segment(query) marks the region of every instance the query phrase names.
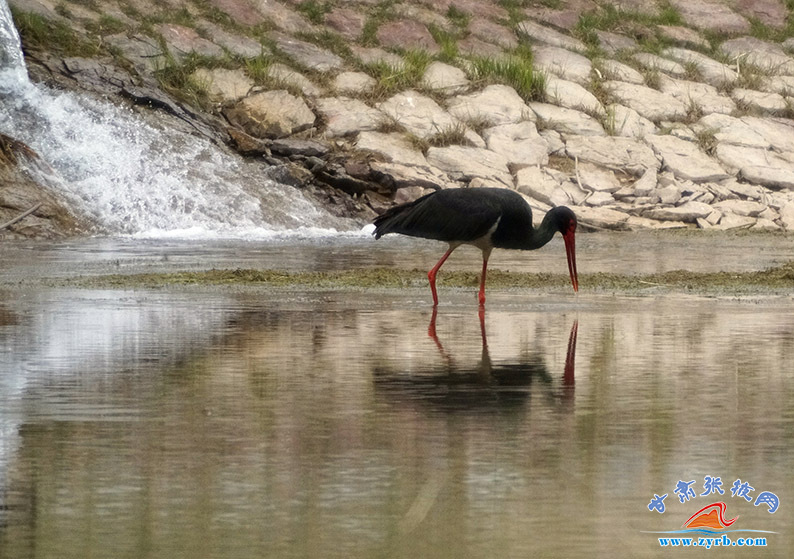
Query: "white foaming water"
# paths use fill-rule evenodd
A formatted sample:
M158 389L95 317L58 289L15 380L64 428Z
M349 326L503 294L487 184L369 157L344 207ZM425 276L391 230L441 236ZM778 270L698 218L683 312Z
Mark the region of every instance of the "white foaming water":
M319 203L295 188L280 184L263 176L265 166L250 162L204 138L160 127L162 116L115 105L92 97L47 89L28 80L17 37L5 0L0 2L0 131L28 144L53 168L42 178L98 224L100 232L140 237L231 238L266 238L276 236L324 236L355 227L352 221L333 217Z

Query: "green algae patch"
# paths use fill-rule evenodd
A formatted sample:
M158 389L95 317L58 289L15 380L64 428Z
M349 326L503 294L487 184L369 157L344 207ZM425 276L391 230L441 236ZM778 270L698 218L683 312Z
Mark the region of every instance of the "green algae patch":
M374 268L333 271L292 271L247 269L194 271L100 276L70 280L68 284L83 287L150 288L199 285L218 286L233 286L293 287L325 289L354 289L418 287L427 285L426 271L417 269ZM579 276L581 291L632 291L652 289L677 291L734 292L790 289L794 287L794 261L762 271L705 273L685 271L671 271L657 274L631 275L604 273L583 274ZM488 270L487 285L488 289L541 289L570 287L570 277L566 274L526 273L496 270ZM456 271L442 272L438 276L438 286L455 287L476 287L479 282L479 273Z

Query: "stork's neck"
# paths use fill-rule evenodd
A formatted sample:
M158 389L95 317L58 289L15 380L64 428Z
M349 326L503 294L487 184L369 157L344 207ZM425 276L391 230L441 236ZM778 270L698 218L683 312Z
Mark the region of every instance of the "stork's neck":
M533 250L541 247L550 242L556 232L559 230L553 215L549 212L545 216L540 225L536 228L527 230L525 238L521 248L525 250Z

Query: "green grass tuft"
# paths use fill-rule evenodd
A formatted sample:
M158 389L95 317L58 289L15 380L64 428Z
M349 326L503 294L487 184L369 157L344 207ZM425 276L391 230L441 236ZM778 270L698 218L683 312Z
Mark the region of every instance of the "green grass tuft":
M501 83L513 87L520 96L526 101L541 101L545 99L545 77L542 73L535 71L532 62L526 58L513 56L509 58L500 59L486 58L473 58L471 66L471 70L473 79L486 82Z

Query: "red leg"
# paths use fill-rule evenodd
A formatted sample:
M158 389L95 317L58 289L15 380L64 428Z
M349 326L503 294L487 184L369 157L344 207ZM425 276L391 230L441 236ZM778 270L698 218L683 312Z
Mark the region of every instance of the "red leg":
M435 282L437 273L440 268L450 255L456 247L451 246L448 251L444 254L434 267L428 272L428 277L430 284L433 300L434 307L438 305L438 300Z
M485 288L487 265L488 260L487 257L483 259L483 264L481 277L480 288L478 297L480 307L484 306L485 302Z

